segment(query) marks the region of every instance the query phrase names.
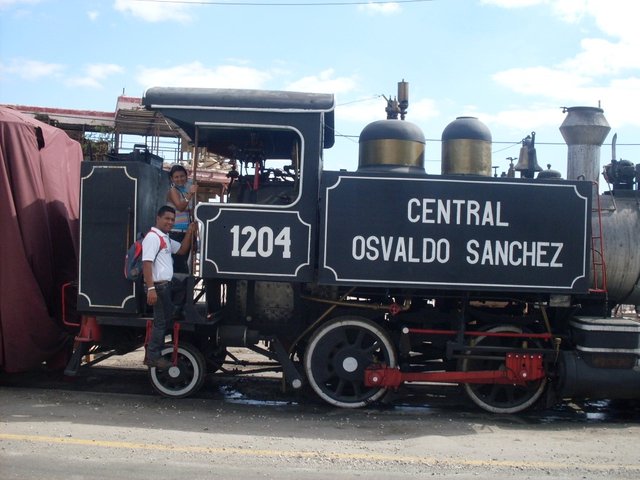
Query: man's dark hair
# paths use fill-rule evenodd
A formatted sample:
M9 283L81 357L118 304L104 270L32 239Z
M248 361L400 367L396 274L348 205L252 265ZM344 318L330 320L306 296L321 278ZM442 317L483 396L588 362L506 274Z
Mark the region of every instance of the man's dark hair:
M157 213L157 216L160 217L164 215L164 213L169 212L175 215L175 210L173 207L166 205L165 205L161 207L160 208Z

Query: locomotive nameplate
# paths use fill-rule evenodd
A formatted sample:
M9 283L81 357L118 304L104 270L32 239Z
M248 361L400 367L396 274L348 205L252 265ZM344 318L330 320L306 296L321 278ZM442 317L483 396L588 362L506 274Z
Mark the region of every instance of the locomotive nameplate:
M199 204L196 211L196 218L205 225L202 270L202 277L213 277L222 276L242 278L250 277L255 278L291 279L300 275L304 267L310 266L311 238L311 225L302 220L297 211L275 210L260 208L238 208L209 204Z
M588 267L591 212L591 184L587 182L554 181L546 183L516 179L493 179L437 177L400 177L330 172L324 179L321 217L320 278L321 283L432 288L515 290L586 293L588 286Z

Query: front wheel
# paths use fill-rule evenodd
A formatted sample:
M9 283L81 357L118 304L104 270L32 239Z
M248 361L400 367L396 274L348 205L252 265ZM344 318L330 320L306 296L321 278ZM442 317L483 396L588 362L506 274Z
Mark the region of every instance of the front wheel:
M201 387L204 382L206 374L206 362L201 352L195 347L188 343L184 342L179 344L176 365L166 370L159 370L155 367L149 368L149 378L154 389L161 395L172 398L184 398L197 392ZM161 351L161 356L170 361L173 353L173 346L169 344L165 344Z
M386 388L364 386L365 369L372 364L380 363L392 368L396 366L396 355L392 343L384 329L374 322L360 317L340 317L321 326L311 337L304 356L304 367L309 382L314 391L325 401L336 406L350 408L358 408L376 401L385 394Z

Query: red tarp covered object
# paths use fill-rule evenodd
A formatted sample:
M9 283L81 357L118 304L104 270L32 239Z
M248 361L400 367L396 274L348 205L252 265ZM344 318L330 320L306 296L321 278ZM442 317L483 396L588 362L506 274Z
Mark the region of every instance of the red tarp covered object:
M71 338L62 323L61 312L61 285L77 278L80 165L82 160L82 151L79 143L70 139L65 132L6 107L0 107L0 222L3 236L0 243L0 369L9 372L27 371L47 361L50 367L62 367Z

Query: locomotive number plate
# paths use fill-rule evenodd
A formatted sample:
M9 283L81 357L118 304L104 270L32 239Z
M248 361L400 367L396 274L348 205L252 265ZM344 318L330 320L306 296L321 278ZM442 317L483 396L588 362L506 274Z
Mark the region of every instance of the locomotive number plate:
M202 268L204 278L220 275L283 278L296 277L302 268L310 264L311 226L302 220L296 211L277 211L264 209L234 208L221 207L210 204L199 204L195 215L204 225L205 230Z

